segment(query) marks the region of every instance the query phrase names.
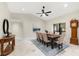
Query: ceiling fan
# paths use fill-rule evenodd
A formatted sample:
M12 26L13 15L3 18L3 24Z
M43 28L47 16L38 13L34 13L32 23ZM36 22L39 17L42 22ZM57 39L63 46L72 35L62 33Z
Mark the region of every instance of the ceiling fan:
M37 14L41 14L40 17L44 15L47 16L48 16L48 13L52 13L52 11L49 11L45 12L45 6L42 7L44 8L40 11L43 13L35 13Z

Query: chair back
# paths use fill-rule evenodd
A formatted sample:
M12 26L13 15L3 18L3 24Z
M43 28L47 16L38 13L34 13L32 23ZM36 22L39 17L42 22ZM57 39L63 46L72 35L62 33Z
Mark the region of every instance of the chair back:
M61 37L57 40L61 43L63 43L65 35L65 32L63 32L60 36Z
M42 33L39 33L39 37L41 41L43 38L42 37Z
M37 39L39 39L39 33L37 31L36 34Z
M43 39L46 43L48 40L48 38L46 33L42 33Z
M61 37L59 38L64 39L65 35L65 32L64 32L60 35Z

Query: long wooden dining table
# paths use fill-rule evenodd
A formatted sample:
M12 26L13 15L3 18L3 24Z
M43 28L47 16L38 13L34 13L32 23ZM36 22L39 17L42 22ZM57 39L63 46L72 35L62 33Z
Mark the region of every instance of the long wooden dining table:
M51 34L53 35L49 34L47 34L49 39L51 42L51 48L53 49L55 46L55 41L57 41L60 36L60 35Z

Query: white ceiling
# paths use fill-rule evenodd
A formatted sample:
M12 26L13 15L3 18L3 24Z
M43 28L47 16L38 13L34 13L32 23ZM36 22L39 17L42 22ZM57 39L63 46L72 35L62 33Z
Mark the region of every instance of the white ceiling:
M8 7L10 11L10 12L15 13L20 13L24 14L22 13L28 14L32 14L45 20L48 20L56 17L61 16L68 13L75 11L79 9L79 3L77 2L8 2L7 5L8 3ZM40 13L43 5L45 6L45 11L52 11L51 15L50 13L49 16L42 17L41 18L39 14L35 14L38 13ZM64 4L68 4L68 7L64 7Z

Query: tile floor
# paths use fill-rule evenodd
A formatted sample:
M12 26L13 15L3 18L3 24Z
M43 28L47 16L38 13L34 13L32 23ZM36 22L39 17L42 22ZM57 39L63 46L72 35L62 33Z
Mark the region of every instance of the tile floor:
M44 54L34 45L31 41L25 40L21 41L20 40L16 41L16 43L15 50L8 56L44 56Z
M7 56L45 56L33 43L29 40L24 40L20 41L22 40L17 40L16 43L15 50L9 55ZM57 56L79 56L79 46L77 46L69 44L69 47L62 51L61 53L57 54Z
M73 45L70 44L70 47L67 48L63 51L56 56L79 56L79 46Z

